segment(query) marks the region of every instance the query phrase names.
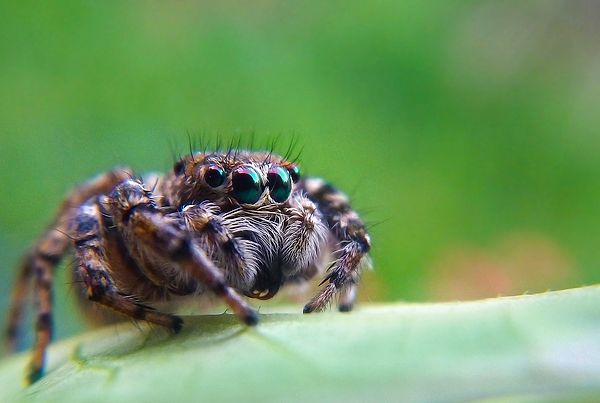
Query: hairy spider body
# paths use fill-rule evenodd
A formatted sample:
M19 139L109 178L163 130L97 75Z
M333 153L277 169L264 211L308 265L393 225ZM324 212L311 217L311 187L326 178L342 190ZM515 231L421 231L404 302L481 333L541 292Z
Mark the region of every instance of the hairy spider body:
M13 292L7 327L7 340L10 348L15 348L22 317L23 303L33 278L36 309L36 339L27 379L32 383L42 376L46 351L52 332L52 281L55 268L70 249L75 255L75 275L83 284L87 298L131 318L157 324L178 333L183 323L178 316L153 309L149 305L177 296L211 293L220 297L240 320L249 325L257 323L257 315L241 295L261 299L272 298L283 284L309 280L327 269L322 289L304 307L304 313L323 310L335 295L339 293L339 310L350 310L354 302L359 274L369 259L370 240L363 223L352 209L346 196L319 178L300 178L298 166L270 152L230 151L229 152L195 153L177 161L172 171L164 176L135 177L128 169L117 169L98 177L75 189L63 202L53 223L22 261Z

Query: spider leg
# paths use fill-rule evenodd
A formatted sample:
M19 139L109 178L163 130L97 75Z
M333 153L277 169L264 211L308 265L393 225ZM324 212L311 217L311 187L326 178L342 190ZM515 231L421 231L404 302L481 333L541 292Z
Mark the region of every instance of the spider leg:
M345 286L340 293L338 304L338 308L340 312L348 312L352 310L354 304L356 299L357 289L357 285L356 281L352 280L349 284Z
M356 286L362 269L366 262L370 248L370 238L363 223L356 212L352 209L346 196L332 186L319 179L306 179L303 185L309 199L313 200L318 206L326 219L331 232L340 243L341 247L335 254L336 259L330 268L325 278L321 284L327 283L323 289L304 306L304 313L323 310L337 293L341 293L338 306L340 311L348 311L352 309L356 294Z
M26 300L29 294L34 264L32 261L35 255L28 253L23 257L18 270L17 277L12 288L11 300L5 327L5 350L11 352L16 351L18 347L19 332L22 324L23 316L23 311Z
M166 327L176 332L180 331L183 321L178 317L157 311L119 293L108 270L102 242L100 210L96 203L82 205L73 219L73 227L70 231L74 242L78 273L86 288L88 298L134 319L143 320ZM45 294L39 299L45 304L40 304L38 316L38 334L33 356L30 362L28 377L29 384L37 381L43 374L47 346L50 341L51 319L51 307L44 305L50 303ZM41 291L49 287L51 278L42 277L40 284Z
M203 203L195 205L188 205L180 211L169 215L181 221L183 227L192 234L194 241L213 262L217 262L225 278L226 283L238 290L247 290L255 281L259 263L259 259L254 250L253 243L235 236L235 225L231 219L227 219L220 215L218 207L209 203Z
M74 239L77 262L77 270L86 288L87 296L91 300L97 302L134 319L143 320L165 327L177 332L181 329L182 321L179 317L157 311L119 293L109 271L102 240L100 210L98 204L82 205L74 221L76 227L72 230Z
M177 265L181 270L208 287L208 289L224 300L240 320L249 325L257 324L257 314L235 290L228 286L222 273L208 257L205 252L194 244L190 231L178 226L172 218L167 216L155 206L150 194L139 182L129 180L117 186L111 196L112 203L110 207L116 223L121 226L122 230L131 234L152 252L161 258Z
M16 348L19 330L23 315L24 302L28 295L28 287L33 276L36 313L36 341L34 347L29 374L29 381L33 382L41 376L47 346L50 342L53 328L52 313L52 282L55 267L59 264L70 245L70 239L66 234L73 209L95 195L109 190L117 183L130 175L126 170L116 170L105 174L75 189L62 203L56 218L52 225L40 239L31 252L26 255L20 267L16 283L11 298L7 324L7 348L12 349Z

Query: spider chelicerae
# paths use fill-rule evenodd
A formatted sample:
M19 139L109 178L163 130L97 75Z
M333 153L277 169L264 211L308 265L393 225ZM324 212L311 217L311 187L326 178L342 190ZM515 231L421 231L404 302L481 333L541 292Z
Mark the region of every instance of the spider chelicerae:
M164 175L135 176L129 169L120 168L101 175L78 187L69 194L61 205L54 221L23 259L13 291L7 329L8 348L16 346L25 300L33 281L36 311L36 339L28 373L28 382L34 382L43 375L46 351L52 332L52 287L55 268L70 250L74 255L74 274L82 284L88 299L133 319L146 321L179 332L183 323L181 317L149 307L171 297L212 293L221 298L240 320L249 325L257 324L258 316L242 296L269 300L284 284L304 282L325 271L320 291L304 306L304 313L323 310L336 295L340 311L349 311L354 303L360 272L369 262L370 238L361 219L351 207L346 196L320 178L302 178L295 163L272 153L230 149L225 152L196 152L178 160L171 171Z

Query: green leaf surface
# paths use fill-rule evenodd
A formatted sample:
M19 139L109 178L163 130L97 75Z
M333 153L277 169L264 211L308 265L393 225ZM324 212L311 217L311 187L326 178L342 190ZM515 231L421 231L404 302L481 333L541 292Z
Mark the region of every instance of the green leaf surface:
M195 401L441 401L593 401L600 398L600 285L528 296L508 297L471 302L428 304L363 305L349 315L331 312L321 314L273 313L261 314L259 326L247 329L229 314L186 317L183 331L175 337L161 330L128 323L108 327L57 343L50 348L48 373L33 386L25 387L22 381L28 354L9 357L0 362L0 401L87 402L125 401L166 402Z

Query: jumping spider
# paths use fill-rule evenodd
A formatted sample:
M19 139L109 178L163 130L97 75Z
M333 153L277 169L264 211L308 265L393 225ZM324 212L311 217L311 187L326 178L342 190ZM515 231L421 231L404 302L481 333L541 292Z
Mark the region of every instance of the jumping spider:
M341 311L351 310L360 273L369 260L370 239L360 218L351 208L347 197L319 178L301 178L296 164L272 153L229 149L229 152L194 153L177 161L172 171L162 176L154 175L141 179L125 168L116 169L93 179L72 191L61 205L53 223L24 258L14 287L8 320L7 337L9 347L16 347L24 302L28 294L30 282L34 283L36 311L36 339L28 374L28 382L36 382L43 374L46 350L52 334L52 287L54 270L67 252L73 251L75 267L74 274L83 285L88 299L133 319L146 321L178 332L183 324L181 317L154 309L145 304L161 302L171 297L212 293L220 297L242 322L248 325L257 324L257 314L242 297L270 299L283 284L307 281L327 269L322 288L304 307L304 313L323 310L335 295L339 296L338 306Z

